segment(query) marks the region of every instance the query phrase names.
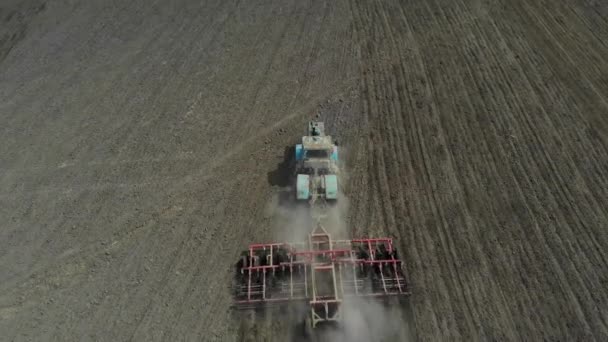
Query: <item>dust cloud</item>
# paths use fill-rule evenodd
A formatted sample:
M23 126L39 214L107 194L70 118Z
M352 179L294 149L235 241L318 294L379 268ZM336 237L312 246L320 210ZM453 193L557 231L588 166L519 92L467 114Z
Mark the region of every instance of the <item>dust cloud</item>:
M410 328L402 318L398 305L388 305L373 299L357 298L349 298L342 303L341 310L341 321L339 325L323 330L318 334L317 339L321 341L344 342L375 341L409 341L403 337L409 336L408 330Z
M292 192L292 189L283 189L280 195L276 195L266 207L267 215L272 217L273 223L273 239L278 242L284 242L295 243L300 242L305 243L308 239L308 234L310 233L314 223L309 208L298 204L293 201L282 201L281 199L284 193Z

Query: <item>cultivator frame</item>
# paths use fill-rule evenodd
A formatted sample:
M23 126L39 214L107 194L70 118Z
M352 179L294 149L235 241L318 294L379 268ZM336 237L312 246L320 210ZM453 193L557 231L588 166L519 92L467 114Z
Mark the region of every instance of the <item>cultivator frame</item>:
M237 264L237 283L235 303L238 308L244 309L298 301L306 303L310 306L310 318L313 329L320 322L340 321L340 304L350 297L371 297L408 296L410 292L404 264L398 257L391 238L368 238L345 240L332 240L330 234L319 224L309 235L308 242L251 244Z

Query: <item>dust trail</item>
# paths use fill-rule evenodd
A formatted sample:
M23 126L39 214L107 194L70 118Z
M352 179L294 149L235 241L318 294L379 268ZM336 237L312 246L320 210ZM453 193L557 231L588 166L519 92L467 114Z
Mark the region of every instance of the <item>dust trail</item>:
M344 301L341 308L342 312L342 320L340 325L332 328L319 331L317 339L321 341L344 342L373 341L409 341L409 326L403 318L400 308L397 302L393 303L384 303L377 300L361 298L354 298Z
M313 225L313 220L309 208L290 201L283 200L283 195L293 193L291 189L282 189L280 194L274 197L271 202L267 205L267 215L273 217L274 234L273 238L277 241L284 242L303 242L307 241L310 232Z

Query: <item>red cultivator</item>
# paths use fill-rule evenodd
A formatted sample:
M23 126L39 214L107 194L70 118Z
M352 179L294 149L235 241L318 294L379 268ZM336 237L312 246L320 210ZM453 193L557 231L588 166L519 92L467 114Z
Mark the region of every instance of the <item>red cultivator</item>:
M344 299L351 297L370 297L405 296L410 295L406 273L390 238L339 240L334 241L322 226L318 225L309 236L308 243L282 243L252 244L237 265L236 305L241 308L249 308L293 301L301 301L309 304L311 311L310 322L313 328L320 322L340 321L340 305Z

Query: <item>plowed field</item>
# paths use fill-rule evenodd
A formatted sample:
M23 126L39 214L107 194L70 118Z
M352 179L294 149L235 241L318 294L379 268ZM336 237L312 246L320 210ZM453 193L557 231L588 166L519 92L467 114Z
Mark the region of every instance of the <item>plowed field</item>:
M409 305L390 314L403 326L385 337L391 340L608 340L608 3L594 0L250 1L135 0L131 1L10 0L0 3L0 341L290 340L298 338L296 321L283 312L236 313L230 310L232 266L247 243L273 241L285 230L272 204L284 187L284 151L303 135L307 121L318 115L341 144L348 176L342 179L348 201L347 228L352 236L390 236L396 239L412 280L413 293Z

